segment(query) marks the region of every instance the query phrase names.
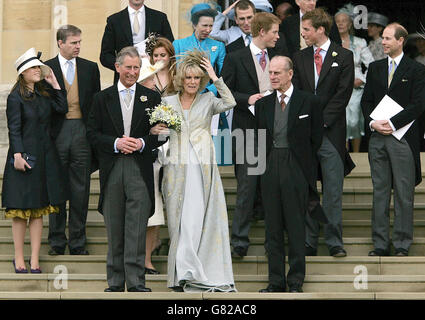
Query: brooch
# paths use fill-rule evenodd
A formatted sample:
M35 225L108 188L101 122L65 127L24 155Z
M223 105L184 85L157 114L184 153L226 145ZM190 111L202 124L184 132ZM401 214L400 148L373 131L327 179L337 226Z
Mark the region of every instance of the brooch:
M217 50L217 46L212 46L211 48L212 52L215 52Z

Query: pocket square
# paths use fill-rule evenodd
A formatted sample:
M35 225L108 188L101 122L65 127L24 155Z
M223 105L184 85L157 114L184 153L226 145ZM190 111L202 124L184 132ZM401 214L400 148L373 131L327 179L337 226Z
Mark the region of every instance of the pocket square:
M408 79L402 79L402 82L408 82Z
M338 67L339 66L338 63L334 62L331 66L332 67Z
M305 115L301 115L300 114L299 119L301 119L305 118L309 116L310 115L306 114Z

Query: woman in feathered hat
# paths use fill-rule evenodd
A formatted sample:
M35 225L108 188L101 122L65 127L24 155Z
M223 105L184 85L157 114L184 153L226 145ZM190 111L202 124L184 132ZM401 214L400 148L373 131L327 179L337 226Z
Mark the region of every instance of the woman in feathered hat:
M180 132L171 131L168 156L164 163L164 175L162 187L168 220L168 228L170 236L170 248L168 258L168 286L175 290L194 291L204 290L215 291L235 291L230 248L226 202L219 172L215 160L214 146L210 133L210 124L212 116L233 108L236 104L232 94L222 79L218 78L205 53L196 49L185 54L179 61L174 82L178 94L162 99L169 105L184 115ZM222 99L218 99L212 92L200 94L211 79Z
M335 14L335 21L342 40L342 45L353 52L355 71L355 78L353 91L349 102L346 108L346 112L347 132L346 136L347 142L351 141L353 152L360 152L361 137L365 135L364 128L364 120L360 105L360 101L363 93L364 84L366 81L366 76L367 72L362 71L362 64L368 67L370 63L374 61L372 54L368 48L366 41L362 38L354 36L354 29L353 25L354 9L353 5L347 4Z

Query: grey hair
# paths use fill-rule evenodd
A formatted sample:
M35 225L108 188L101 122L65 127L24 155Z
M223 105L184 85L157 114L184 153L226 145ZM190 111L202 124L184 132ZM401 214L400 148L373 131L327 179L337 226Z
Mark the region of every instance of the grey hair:
M270 60L278 59L276 58L280 58L284 59L285 63L284 69L288 71L291 70L293 70L293 63L291 59L289 57L281 55L276 55Z
M132 58L138 57L140 62L140 67L142 62L141 60L138 52L136 48L132 46L127 46L120 50L120 51L117 55L116 59L116 63L119 65L122 65L126 56L130 56Z
M73 25L64 25L58 28L56 36L57 42L60 40L65 43L69 35L70 36L77 36L81 34L82 33L81 29Z

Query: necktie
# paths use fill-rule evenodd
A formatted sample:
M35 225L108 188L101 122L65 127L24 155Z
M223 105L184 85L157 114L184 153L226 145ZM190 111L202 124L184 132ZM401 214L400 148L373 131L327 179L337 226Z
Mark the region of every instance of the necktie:
M262 69L264 71L266 67L266 51L264 50L262 50L260 60L259 62Z
M251 35L247 35L245 39L245 42L246 46L249 46L252 40L252 39Z
M124 99L125 105L126 103L127 108L130 108L131 100L132 100L131 89L125 89Z
M316 67L317 73L320 77L320 74L322 66L322 56L320 54L321 48L317 48L314 55L314 60Z
M75 73L74 67L73 66L73 62L69 60L66 62L68 65L66 76L66 79L69 84L72 85L74 79Z
M393 78L395 72L396 66L395 60L392 60L391 63L389 72L388 81L388 87L389 87Z
M139 11L137 11L136 10L135 15L133 26L133 30L135 34L138 34L140 30L140 27L138 19L138 15Z
M284 95L283 93L280 98L280 102L282 111L284 111L286 107L286 104L284 100L286 97L285 93Z

